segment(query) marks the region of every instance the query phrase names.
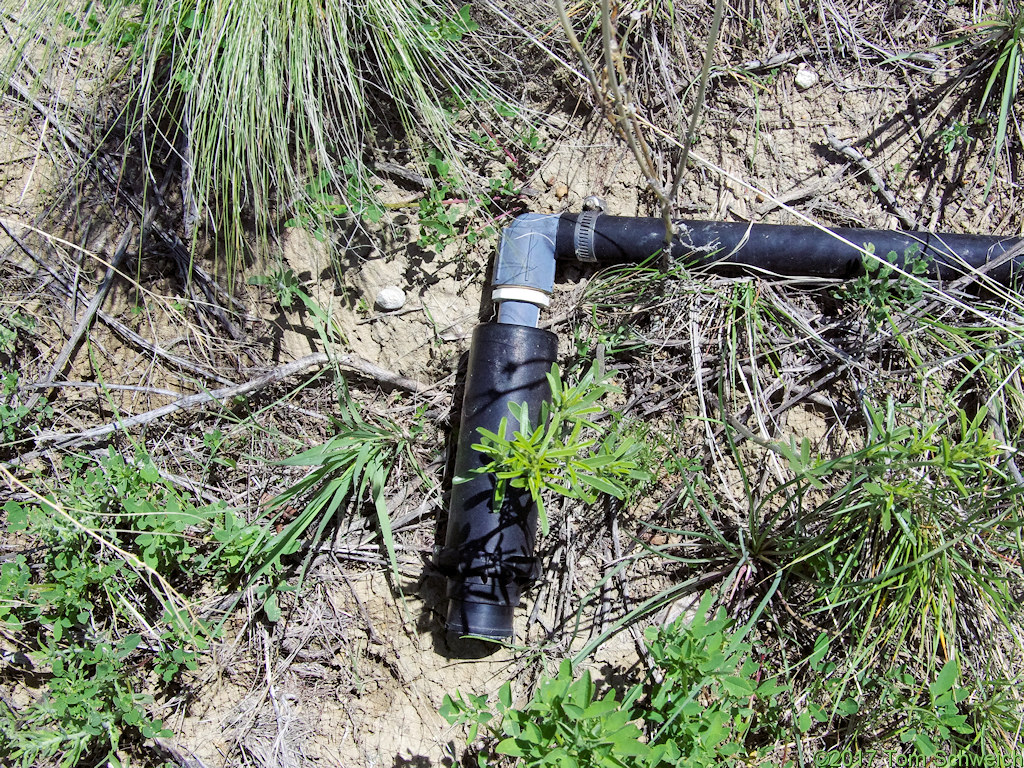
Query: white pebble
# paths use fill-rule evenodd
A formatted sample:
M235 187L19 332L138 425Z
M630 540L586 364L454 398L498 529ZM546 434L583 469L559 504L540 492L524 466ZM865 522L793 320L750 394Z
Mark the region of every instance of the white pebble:
M816 71L804 65L800 65L797 70L795 77L795 84L799 90L805 90L813 86L819 81L819 77Z
M396 286L390 285L381 288L376 297L375 302L377 308L383 311L394 311L402 308L406 302L406 295L404 291Z

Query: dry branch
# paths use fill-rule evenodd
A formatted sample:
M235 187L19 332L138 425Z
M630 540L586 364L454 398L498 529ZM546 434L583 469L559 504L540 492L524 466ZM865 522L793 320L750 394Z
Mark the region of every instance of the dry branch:
M92 323L109 290L118 274L120 265L126 254L133 228L130 224L124 231L111 260L105 277L67 341L48 372L38 384L47 385L51 383L60 375ZM30 410L34 409L39 400L47 394L47 389L44 385L44 391L34 394L29 400L26 407Z
M217 401L243 396L315 367L319 368L332 363L383 384L420 394L430 391L430 386L379 367L363 359L350 355L342 355L332 358L324 353L315 353L267 371L253 379L240 384L186 396L166 405L141 414L76 433L63 433L47 432L36 435L36 442L49 444L48 448L70 448L105 437L114 433L145 425L181 410L189 409ZM25 463L41 455L48 449L39 449L20 456L17 462Z
M887 187L884 181L869 160L849 143L838 138L830 129L826 127L825 134L830 147L839 154L852 161L864 171L874 186L875 191L881 196L891 210L899 219L904 228L912 230L917 227L915 218L900 207L894 195Z
M204 379L228 386L232 386L236 383L191 361L176 355L145 339L129 327L101 310L97 310L96 316L116 334L129 343L135 345L181 370L189 372ZM19 249L32 261L49 274L56 286L73 301L87 298L37 254L0 219L0 230L4 231L11 238L15 245Z

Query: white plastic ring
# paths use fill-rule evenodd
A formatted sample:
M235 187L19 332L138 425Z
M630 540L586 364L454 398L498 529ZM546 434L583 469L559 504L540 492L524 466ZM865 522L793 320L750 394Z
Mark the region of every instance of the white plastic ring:
M547 308L550 304L550 297L542 291L536 289L517 286L502 286L492 289L492 301L496 302L509 301L518 301L532 304Z

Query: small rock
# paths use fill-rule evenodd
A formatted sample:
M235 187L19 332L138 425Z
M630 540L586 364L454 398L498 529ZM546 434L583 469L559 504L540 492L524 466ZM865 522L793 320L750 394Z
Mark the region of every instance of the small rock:
M402 289L396 286L390 285L381 288L376 297L375 302L376 307L383 311L394 311L402 308L406 302L406 294Z
M563 183L555 186L554 191L556 198L562 199L568 195L569 191L568 186Z
M799 90L806 90L814 85L819 81L819 77L816 71L804 65L800 65L797 70L795 77L795 84Z

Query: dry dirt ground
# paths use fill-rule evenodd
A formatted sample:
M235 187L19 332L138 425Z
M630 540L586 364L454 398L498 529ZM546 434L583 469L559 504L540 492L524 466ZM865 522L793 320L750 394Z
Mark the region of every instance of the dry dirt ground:
M220 643L172 697L158 701L158 712L175 734L172 746L194 766L442 766L460 761L463 737L437 714L445 692L492 693L509 678L524 692L545 664L550 668L622 612L625 587L602 588L614 543L601 515L580 519L556 516L543 584L529 592L518 619L521 645L478 658L460 659L442 630L443 580L428 566L444 501L443 478L459 361L485 304L483 293L494 238L470 246L460 237L438 250L415 248L415 212L394 207L365 245L346 232L334 232L323 242L302 229L285 229L267 263L249 265L247 275L291 268L315 302L330 309L351 354L429 387L419 396L354 375L350 385L356 399L373 412L427 420L420 457L432 486L409 474L388 490L389 510L405 522L396 529L404 580L400 592L389 582L375 540L338 534L339 548L316 559L300 592L285 597L281 622L268 624L254 605L242 604ZM677 213L685 217L780 223L797 221L785 206L827 224L889 228L901 224L870 178L829 144L828 133L847 143L875 138L859 148L917 226L945 231L1020 234L1023 223L1016 184L1001 171L990 197L983 195L988 170L981 160L918 165L916 134L888 124L909 114L927 91L950 76L937 67L905 69L806 56L742 79L713 79L694 163L680 191ZM236 284L236 339L216 319L185 309L202 288L184 286L180 272L158 243L141 256L132 243L123 270L100 309L152 344L230 382L322 350L314 321L301 307L282 308L270 291ZM103 182L86 181L77 198L64 195L70 153L56 125L9 92L4 98L0 123L0 219L55 270L95 290L131 216ZM576 113L551 113L539 121L546 151L529 185L528 209L537 212L577 211L586 195L601 195L612 214L652 215L654 210L633 157L600 116L582 106ZM156 420L143 437L161 468L252 514L292 476L264 463L279 457L270 439L209 409ZM59 375L62 380L123 385L104 403L93 388L59 387L53 398L57 431L74 432L111 421L115 406L123 414L143 413L218 382L167 362L98 321ZM28 354L19 362L22 382L42 379L83 311L41 288L40 269L1 232L4 311L16 309L36 319ZM328 379L291 396L296 377L253 400L280 429L313 445L328 433L322 415L337 408ZM571 266L561 270L551 312L566 355L587 327L586 287L593 274ZM639 661L633 635L624 631L599 649L592 664L604 676L626 676ZM236 443L237 467L202 474L203 435L218 426ZM788 416L789 431L819 441L836 428L821 408L797 406ZM640 559L627 576L631 601L655 594L672 576ZM683 396L667 415L696 445L678 448L683 455L699 455L704 429L689 422L699 403ZM384 313L373 306L379 289L390 284L406 291L403 309ZM635 522L654 501L624 516L631 532L651 537ZM805 89L794 82L799 69L812 71L818 80ZM68 199L86 200L87 209L68 209ZM63 243L38 234L36 227L73 242ZM330 267L333 260L343 263L340 280Z

